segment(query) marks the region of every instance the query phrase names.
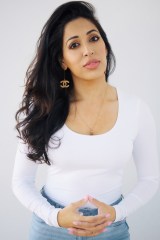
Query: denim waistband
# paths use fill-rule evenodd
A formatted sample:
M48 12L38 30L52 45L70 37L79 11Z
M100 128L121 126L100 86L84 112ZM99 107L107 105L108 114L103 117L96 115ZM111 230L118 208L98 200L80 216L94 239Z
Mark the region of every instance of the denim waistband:
M82 212L84 216L91 216L98 215L98 209L96 208L92 208L94 209L87 207L83 207L85 208L80 208L79 211L81 214ZM42 196L46 198L48 202L56 208L63 208L66 207L62 205L53 200L50 199L46 194L44 190L44 186L41 190L41 192ZM113 206L119 203L123 199L123 195L121 195L121 197L117 200L111 204L109 205L112 206Z

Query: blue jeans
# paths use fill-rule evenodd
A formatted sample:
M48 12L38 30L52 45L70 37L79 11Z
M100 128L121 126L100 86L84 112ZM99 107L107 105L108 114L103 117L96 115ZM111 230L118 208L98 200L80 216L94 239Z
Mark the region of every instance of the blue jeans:
M74 235L69 234L67 229L54 227L47 224L40 218L35 214L33 213L30 232L29 236L29 240L130 240L129 227L125 219L121 221L116 222L107 227L107 232L102 233L97 236L93 237L78 237ZM78 211L82 212L84 216L93 216L98 214L98 209L83 208ZM48 197L45 193L43 189L42 188L41 193L46 199L47 199L50 204L57 208L62 208L65 207L55 202ZM111 203L112 206L118 203L122 200L123 196L122 197L112 204Z

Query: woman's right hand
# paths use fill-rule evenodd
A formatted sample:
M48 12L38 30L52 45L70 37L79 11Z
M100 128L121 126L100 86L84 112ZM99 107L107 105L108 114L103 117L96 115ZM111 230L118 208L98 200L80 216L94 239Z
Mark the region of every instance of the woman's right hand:
M59 226L64 228L68 228L69 232L69 233L74 234L74 229L75 231L77 236L95 236L105 231L107 226L108 226L108 215L103 214L99 214L95 216L82 216L78 211L78 209L86 204L88 200L89 199L85 198L81 200L70 204L70 205L60 210L57 217L58 222ZM78 222L78 227L76 227L76 225ZM81 228L80 226L81 224Z

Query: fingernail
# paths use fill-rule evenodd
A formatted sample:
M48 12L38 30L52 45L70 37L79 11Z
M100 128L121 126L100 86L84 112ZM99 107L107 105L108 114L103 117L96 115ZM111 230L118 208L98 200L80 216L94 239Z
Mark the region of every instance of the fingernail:
M92 201L93 199L93 197L89 195L88 194L88 199Z
M73 234L73 229L68 228L68 232L69 234Z
M89 197L87 194L84 198L85 201L88 201Z
M110 213L108 213L105 215L107 218L111 216Z
M73 223L74 225L78 225L78 222L74 221Z
M108 223L108 225L109 227L112 223L110 220Z
M72 228L68 228L68 231L73 231L73 229Z

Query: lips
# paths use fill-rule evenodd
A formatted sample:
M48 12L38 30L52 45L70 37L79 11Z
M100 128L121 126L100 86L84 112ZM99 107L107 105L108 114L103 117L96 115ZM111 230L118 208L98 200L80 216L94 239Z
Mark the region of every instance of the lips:
M100 61L96 59L91 59L93 60L89 60L85 65L82 66L87 68L90 69L97 68L100 62Z
M100 61L96 59L93 59L89 61L82 66L85 67L89 69L95 68L99 66L97 65L99 65Z
M83 65L84 67L90 64L100 62L100 61L96 59L93 59L89 61Z

